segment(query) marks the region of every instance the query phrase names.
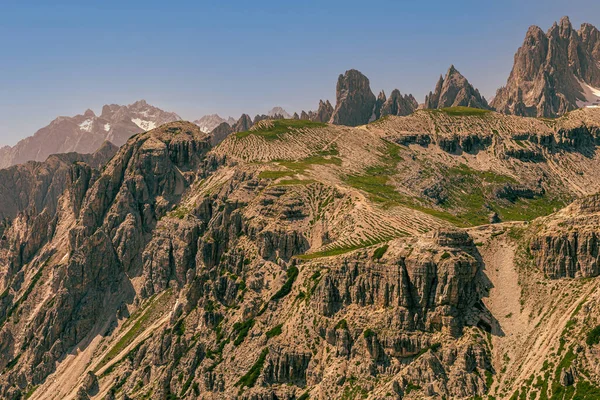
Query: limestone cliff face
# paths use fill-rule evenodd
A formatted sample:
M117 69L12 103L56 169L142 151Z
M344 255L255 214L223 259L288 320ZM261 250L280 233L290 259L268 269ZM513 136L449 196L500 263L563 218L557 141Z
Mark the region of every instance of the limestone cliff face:
M353 126L363 125L373 119L376 102L376 98L371 90L368 78L356 70L349 70L344 74L339 76L336 89L336 106L332 116L330 122L334 124Z
M530 250L538 267L550 278L577 277L595 277L600 275L600 232L597 228L600 224L600 195L594 195L575 202L568 207L540 222L543 226L535 234L530 243Z
M599 100L590 92L590 88L600 88L599 40L600 35L597 29L589 24L583 24L579 31L573 28L568 18L564 17L545 33L537 26L530 27L523 43L514 56L514 65L505 87L499 89L492 103L493 107L501 112L524 116L555 117L580 107L592 105Z
M389 99L388 97L381 105L380 116L393 115L402 116L409 115L415 111L418 107L418 104L415 98L411 95L406 95L402 96L399 90L395 89L391 92Z
M51 279L54 295L52 299L34 294L39 301L47 303L42 313L36 315L34 322L26 325L14 314L20 305L19 313L29 311L22 295L18 301L20 282L28 283L30 270L11 276L7 274L8 311L3 318L3 333L11 332L11 339L4 343L3 352L9 351L18 342L36 350L18 357L25 367L20 373L27 373L31 382L41 382L54 368L54 362L73 346L85 339L103 318L109 318L124 299L133 294L124 285L126 274L139 274L141 270L141 250L157 220L166 213L194 180L202 154L210 148L207 137L200 135L196 127L187 123L175 123L164 126L164 130L139 136L128 143L106 167L102 174L95 173L84 165L72 167L69 172L68 186L58 202L61 206L52 218L50 206L31 223L27 214L21 214L5 233L9 243L4 254L10 255L11 241L20 241L30 248L21 255L21 263L29 262L35 273L29 284L30 292L39 280ZM52 250L43 251L40 246L51 241L57 242ZM12 389L2 387L3 397L11 398ZM40 222L46 229L36 226L38 220L45 216L51 219ZM64 261L56 264L55 257L62 257L66 254ZM55 264L52 274L45 266L49 264ZM110 301L111 295L122 300Z
M313 300L314 307L322 314L329 317L334 315L342 308L355 304L363 306L390 307L397 308L397 329L408 331L420 330L427 331L445 330L453 334L458 334L465 322L461 318L461 310L471 308L479 299L483 289L478 287L478 276L481 266L476 257L477 251L470 237L465 232L439 231L431 238L427 238L395 256L387 263L372 263L367 260L358 260L345 263L339 268L333 268L315 289ZM431 253L425 249L435 247L439 253Z
M45 162L32 162L0 170L0 218L14 218L20 212L40 213L47 209L52 216L56 212L59 198L67 188L71 180L72 174L79 163L88 165L93 168L99 168L117 153L117 147L107 142L93 154L84 155L76 153L69 153L50 156Z
M479 91L471 85L465 77L452 65L449 69L444 77L440 77L436 85L434 92L430 92L426 97L425 102L425 108L434 109L440 108L455 107L459 106L484 109L491 109L484 97L480 95Z

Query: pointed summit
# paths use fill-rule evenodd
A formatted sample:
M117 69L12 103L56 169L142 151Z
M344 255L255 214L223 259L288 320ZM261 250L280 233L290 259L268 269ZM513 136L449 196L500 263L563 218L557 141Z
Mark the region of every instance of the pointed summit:
M579 31L574 30L568 17L563 17L545 33L537 26L530 27L523 43L515 55L513 67L505 87L499 89L492 104L500 112L524 116L556 117L574 109L597 104L599 97L595 94L600 91L600 34L596 28L589 24L583 24Z
M75 152L86 154L90 154L97 150L107 140L117 146L123 145L131 136L154 128L166 123L182 119L177 114L164 111L147 103L143 100L129 105L123 105L111 104L103 106L101 115L97 116L92 109L87 109L84 113L71 117L64 116L56 118L48 125L38 130L34 135L19 142L14 147L4 148L0 155L0 169L29 161L44 161L52 154Z
M381 116L381 110L387 99L387 98L384 91L382 89L381 91L377 97L375 107L374 113L375 115L375 119L379 119Z
M250 116L246 114L242 114L240 118L232 127L233 132L240 132L247 131L254 125Z
M434 91L429 93L425 100L425 108L433 109L460 106L485 109L491 109L484 97L480 94L478 90L472 86L464 76L452 64L444 77L440 76Z
M401 92L397 89L394 89L391 93L389 98L383 103L381 110L381 117L388 115L405 116L410 114L414 112L418 107L418 103L412 94L402 96Z
M320 100L318 109L316 113L312 116L311 120L318 122L326 123L330 120L334 110L333 107L329 101L323 102L323 100Z

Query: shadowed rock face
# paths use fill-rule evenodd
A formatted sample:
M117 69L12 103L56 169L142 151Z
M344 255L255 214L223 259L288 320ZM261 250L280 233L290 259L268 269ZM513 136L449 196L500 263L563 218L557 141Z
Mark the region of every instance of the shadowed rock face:
M433 109L459 106L486 109L491 109L484 97L480 95L479 91L473 87L463 75L452 65L447 72L446 76L440 78L436 85L434 92L430 92L426 97L425 102L425 108Z
M40 213L44 211L54 215L58 205L59 198L68 187L77 179L76 175L91 167L96 169L101 167L117 153L118 148L107 141L99 150L92 154L85 154L72 153L53 155L43 162L36 162L32 161L27 163L0 170L0 219L13 218L20 212ZM86 164L90 167L86 167L77 164Z
M233 132L242 132L247 131L254 125L250 116L246 114L243 114L240 118L232 127Z
M415 98L411 95L404 95L403 97L398 89L394 89L391 93L389 98L382 103L380 112L380 116L392 115L403 116L409 115L415 111L418 107L418 104Z
M555 117L577 108L591 100L584 90L583 84L596 88L600 88L600 34L594 26L585 23L578 31L573 28L568 18L564 17L545 33L537 26L530 27L523 43L514 56L514 65L505 87L498 90L491 106L501 112L524 116Z
M367 123L373 119L376 102L376 97L371 91L368 78L356 70L348 70L345 74L339 76L336 89L336 106L330 121L330 123L341 125L354 126L362 125Z
M211 138L211 145L215 146L220 143L230 134L234 132L231 126L227 122L223 122L220 124L210 132Z
M324 102L320 100L318 109L314 116L310 119L317 122L327 123L329 122L334 111L333 107L329 101Z

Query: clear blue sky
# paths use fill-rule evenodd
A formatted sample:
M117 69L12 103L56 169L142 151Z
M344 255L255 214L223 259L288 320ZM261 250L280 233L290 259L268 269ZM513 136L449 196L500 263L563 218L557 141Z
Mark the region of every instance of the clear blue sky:
M291 2L279 1L143 1L133 0L47 1L0 0L0 144L14 144L17 140L30 135L59 115L75 115L90 107L98 113L105 103L127 104L143 98L150 103L191 120L211 112L238 117L243 112L253 115L279 104L290 112L316 108L319 98L334 100L337 75L351 68L359 69L369 77L373 91L399 89L404 93L413 93L420 102L452 62L488 99L505 82L512 66L513 55L522 42L529 25L536 24L546 30L563 15L569 15L576 28L584 21L600 27L600 1L596 0L402 1L307 0Z

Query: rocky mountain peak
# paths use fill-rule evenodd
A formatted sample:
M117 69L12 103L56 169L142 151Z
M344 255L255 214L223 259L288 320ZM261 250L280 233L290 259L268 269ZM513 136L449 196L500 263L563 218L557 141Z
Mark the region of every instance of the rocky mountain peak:
M163 124L181 119L178 115L172 112L167 112L148 104L144 99L129 105L110 104L102 106L102 112L99 117L89 108L83 114L70 117L58 117L47 126L39 130L32 136L21 141L14 146L0 150L0 168L4 168L12 165L24 163L31 160L36 161L43 161L51 154L74 152L85 154L92 153L100 147L107 140L117 146L122 146L132 135L153 129Z
M145 99L140 99L132 104L131 106L135 108L143 108L149 105L148 104Z
M254 125L250 116L246 114L242 114L242 115L239 119L232 127L233 132L242 132L247 131Z
M414 112L418 107L418 103L412 94L406 95L403 96L398 89L394 89L386 100L383 104L381 108L381 117L388 115L405 116L410 114Z
M537 26L530 27L521 46L515 55L514 65L505 87L499 89L492 105L499 111L506 113L526 116L555 117L577 108L594 105L600 100L600 35L595 27L589 24L583 24L579 32L574 29L568 17L564 17L545 33Z
M378 120L381 116L381 111L383 106L387 99L385 92L381 90L377 97L374 112L374 118Z
M276 106L271 109L266 115L269 117L281 116L285 119L290 119L291 115L284 109L282 107Z
M339 75L336 90L336 106L330 121L331 123L341 125L356 126L366 124L373 118L376 102L376 98L371 90L369 79L358 70L352 69L347 71L343 74Z
M490 107L485 99L452 64L444 77L441 76L436 85L434 92L430 92L426 97L425 102L425 107L432 109L461 106L468 107L486 109L490 109Z
M321 122L325 123L329 122L333 114L334 109L329 100L325 101L321 100L320 99L318 108L315 114L311 116L305 115L312 120L317 122Z
M600 60L600 32L597 28L590 24L584 23L581 27L579 31L579 35L581 39L582 46L584 47L585 51L589 52L595 60Z
M230 117L227 120L221 117L217 114L209 114L211 115L206 115L192 122L198 125L201 131L205 133L209 133L212 131L218 126L223 123L227 123L230 125L237 122Z

